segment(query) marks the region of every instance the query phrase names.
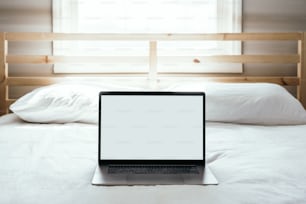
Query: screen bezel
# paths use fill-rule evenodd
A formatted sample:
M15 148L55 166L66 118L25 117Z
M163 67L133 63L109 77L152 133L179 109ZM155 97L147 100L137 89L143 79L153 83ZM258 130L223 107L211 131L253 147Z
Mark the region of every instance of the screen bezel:
M103 91L99 93L99 112L98 139L98 161L99 165L120 164L167 164L186 165L190 164L191 165L205 165L205 93L203 92L164 92L166 91L160 92L144 92L124 91ZM101 117L101 102L103 95L114 95L123 96L121 95L127 96L125 95L137 96L141 95L146 96L167 96L171 95L184 96L202 96L203 98L203 123L204 121L203 128L203 159L201 160L146 160L108 160L102 159L100 158L101 150L101 123L102 118Z

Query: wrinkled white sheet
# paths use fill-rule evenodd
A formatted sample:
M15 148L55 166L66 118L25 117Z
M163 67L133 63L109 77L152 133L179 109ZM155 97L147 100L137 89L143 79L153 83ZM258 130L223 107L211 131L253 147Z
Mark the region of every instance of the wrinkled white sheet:
M91 181L97 162L97 126L74 123L61 125L57 124L36 124L24 123L11 114L0 118L0 203L25 204L46 204L71 203L75 204L100 203L128 203L132 204L141 203L211 203L237 204L266 203L306 203L306 125L298 126L258 126L216 123L207 123L207 129L206 146L207 162L218 179L220 184L216 186L146 186L110 187L92 186Z

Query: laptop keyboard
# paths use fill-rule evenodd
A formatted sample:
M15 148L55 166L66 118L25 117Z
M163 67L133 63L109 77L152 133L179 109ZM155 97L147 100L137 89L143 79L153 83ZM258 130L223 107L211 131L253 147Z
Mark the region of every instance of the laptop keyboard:
M197 166L191 165L110 165L108 169L108 173L113 174L199 174L199 171Z

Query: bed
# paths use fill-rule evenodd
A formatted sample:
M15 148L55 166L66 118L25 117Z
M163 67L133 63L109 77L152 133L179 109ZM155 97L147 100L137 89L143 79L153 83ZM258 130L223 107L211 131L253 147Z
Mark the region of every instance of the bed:
M206 162L219 181L219 185L198 186L194 185L171 186L128 186L104 187L91 185L91 181L97 162L97 93L102 90L151 90L152 87L121 86L102 81L97 82L89 81L75 82L58 76L46 77L32 77L26 76L12 77L7 74L8 64L36 62L41 63L54 63L64 59L57 56L11 56L7 54L7 40L51 40L56 38L77 40L83 38L93 37L103 39L110 37L105 35L92 35L13 33L2 34L2 52L1 110L4 115L0 117L0 156L1 160L0 171L0 203L150 203L296 203L306 203L306 162L304 158L306 147L305 76L304 33L252 34L213 34L197 36L204 40L284 40L296 41L299 47L297 54L291 55L229 56L210 56L205 59L249 63L255 61L265 63L295 63L297 68L297 76L261 76L203 75L201 80L171 83L157 90L176 91L206 91ZM38 85L42 86L17 99L10 99L9 88L17 85ZM158 35L143 37L149 40L173 40L170 35ZM296 98L280 85L296 86ZM152 51L151 66L155 66L156 55ZM175 39L190 37L173 35ZM132 36L118 36L122 40Z

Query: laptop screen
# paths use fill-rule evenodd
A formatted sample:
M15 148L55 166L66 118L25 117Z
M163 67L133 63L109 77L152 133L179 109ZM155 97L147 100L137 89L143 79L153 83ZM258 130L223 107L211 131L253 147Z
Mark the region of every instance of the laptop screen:
M99 144L99 154L100 160L204 160L204 125L205 120L204 115L204 93L178 93L156 92L146 92L142 93L138 92L101 92L100 97Z

